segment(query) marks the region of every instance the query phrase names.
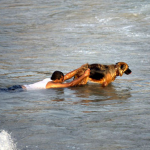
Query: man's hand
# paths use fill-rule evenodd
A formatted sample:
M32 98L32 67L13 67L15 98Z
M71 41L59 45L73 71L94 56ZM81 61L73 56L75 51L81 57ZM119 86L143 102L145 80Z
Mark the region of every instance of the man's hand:
M88 63L85 64L80 67L81 68L87 68L88 70Z
M90 69L87 69L84 74L86 78L87 77L90 75Z
M76 70L76 73L79 73L81 75L85 74L84 73L88 68L88 64L89 63L85 64L80 67Z

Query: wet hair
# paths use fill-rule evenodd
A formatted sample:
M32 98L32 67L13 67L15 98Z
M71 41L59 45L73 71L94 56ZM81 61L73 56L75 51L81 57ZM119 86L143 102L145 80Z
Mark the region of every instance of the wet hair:
M51 80L55 80L58 79L58 80L63 76L64 78L64 74L60 71L56 71L52 74L51 79Z

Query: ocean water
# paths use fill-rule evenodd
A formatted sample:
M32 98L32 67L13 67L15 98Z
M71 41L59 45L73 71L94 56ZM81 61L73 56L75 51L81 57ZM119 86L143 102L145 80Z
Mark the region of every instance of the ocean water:
M10 0L0 0L0 88L8 87L14 85L19 85L34 83L50 76L56 69L66 73L75 69L86 63L114 64L120 61L126 62L132 71L132 75L124 75L118 78L111 84L107 87L103 88L98 84L94 84L90 83L86 86L61 89L53 89L33 91L15 92L0 92L0 150L150 150L150 99L150 43L150 4L149 0L98 0L75 0L34 0L30 1Z

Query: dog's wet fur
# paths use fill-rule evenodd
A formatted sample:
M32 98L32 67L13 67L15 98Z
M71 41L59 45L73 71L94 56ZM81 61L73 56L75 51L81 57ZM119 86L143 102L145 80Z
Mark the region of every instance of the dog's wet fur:
M85 79L82 80L79 84L79 85L83 85L87 83L88 80L92 81L90 82L95 82L101 84L103 85L101 86L107 86L107 85L115 80L117 76L122 76L124 73L128 75L131 74L132 71L129 68L128 64L124 62L118 62L118 63L110 65L96 64L88 64L82 69L74 76L74 79L78 78L82 75L83 75L86 69L89 68L90 70L90 76Z

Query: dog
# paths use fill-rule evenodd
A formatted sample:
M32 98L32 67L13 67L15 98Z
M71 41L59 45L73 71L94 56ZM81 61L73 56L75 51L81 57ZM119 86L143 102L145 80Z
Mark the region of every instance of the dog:
M108 86L107 85L115 80L117 76L121 76L125 73L127 75L131 74L132 71L129 68L128 64L124 62L118 62L118 63L110 65L96 64L87 64L75 74L74 79L76 79L83 75L85 71L89 68L90 70L90 76L82 80L78 85L84 85L89 81L101 84L104 87Z

